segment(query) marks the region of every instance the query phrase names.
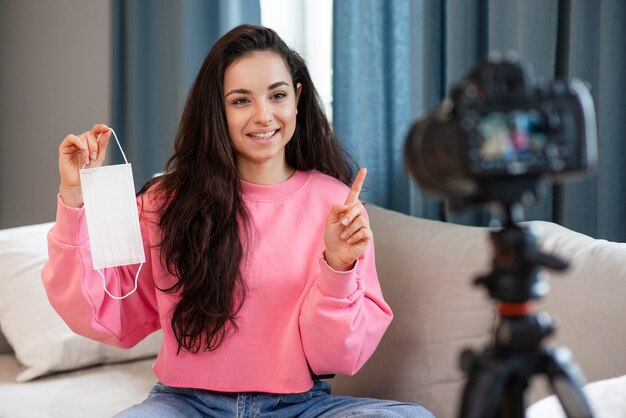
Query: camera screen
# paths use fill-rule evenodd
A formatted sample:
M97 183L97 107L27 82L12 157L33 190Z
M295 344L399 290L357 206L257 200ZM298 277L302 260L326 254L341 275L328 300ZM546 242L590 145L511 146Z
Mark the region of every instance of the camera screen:
M478 157L481 166L479 171L488 170L505 170L509 172L526 172L532 167L545 165L546 149L549 142L544 116L536 110L515 110L504 112L492 112L482 116L479 120L477 126L479 140L477 146Z

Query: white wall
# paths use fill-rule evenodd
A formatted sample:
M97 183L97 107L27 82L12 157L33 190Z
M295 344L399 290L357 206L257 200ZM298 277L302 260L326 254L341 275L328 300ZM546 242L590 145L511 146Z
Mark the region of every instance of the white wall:
M110 123L111 107L111 0L0 0L0 228L54 220L59 181L58 170L58 144L67 133L80 133L88 129L96 122Z

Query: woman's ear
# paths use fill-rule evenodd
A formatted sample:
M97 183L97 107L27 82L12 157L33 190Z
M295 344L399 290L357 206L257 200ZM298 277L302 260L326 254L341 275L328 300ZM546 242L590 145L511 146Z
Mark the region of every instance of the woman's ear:
M297 83L296 88L296 106L298 105L299 99L302 89L302 85L301 83Z
M301 83L297 83L295 91L296 96L295 100L296 108L296 116L298 113L298 108L299 100L302 89L302 85Z

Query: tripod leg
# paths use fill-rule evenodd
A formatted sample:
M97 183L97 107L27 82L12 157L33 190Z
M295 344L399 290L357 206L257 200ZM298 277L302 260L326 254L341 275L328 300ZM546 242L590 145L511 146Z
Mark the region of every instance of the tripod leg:
M460 414L460 418L501 418L502 416L499 410L503 402L505 389L508 381L513 370L511 367L506 367L504 363L496 359L489 358L489 353L484 353L482 357L475 357L472 361L473 365L467 370L469 377L463 392ZM519 416L513 415L509 418L523 418L524 411L521 408Z
M593 413L590 405L587 400L582 388L584 380L578 366L574 363L570 351L564 348L556 348L545 353L545 364L546 370L545 370L553 390L557 397L565 413L568 418L593 418Z
M525 418L526 400L525 393L528 387L528 376L525 375L518 370L518 373L511 377L506 384L500 407L500 413L499 417L504 418Z

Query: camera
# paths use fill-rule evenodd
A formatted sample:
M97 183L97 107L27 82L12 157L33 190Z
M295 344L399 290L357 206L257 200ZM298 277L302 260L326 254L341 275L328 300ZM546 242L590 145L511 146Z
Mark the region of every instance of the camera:
M405 167L424 191L448 197L461 206L503 201L509 202L519 200L524 193L534 193L538 182L544 179L560 181L579 176L593 170L597 161L597 138L594 105L587 85L580 80L544 82L536 82L532 67L515 57L492 54L487 61L478 65L464 80L451 88L449 95L434 112L415 122L410 129L404 147Z

